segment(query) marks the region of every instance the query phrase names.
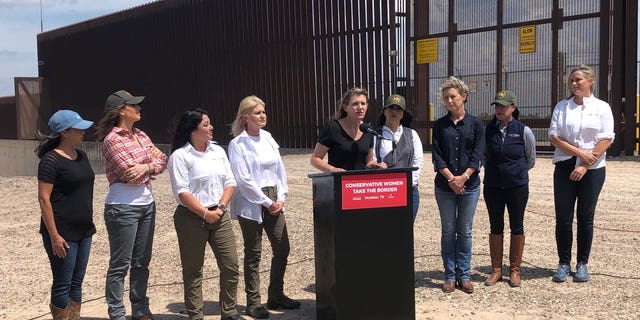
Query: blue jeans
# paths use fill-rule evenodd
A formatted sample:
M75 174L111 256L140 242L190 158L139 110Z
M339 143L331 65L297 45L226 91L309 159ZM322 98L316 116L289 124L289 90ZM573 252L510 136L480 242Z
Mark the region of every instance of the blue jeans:
M80 303L82 302L82 283L84 278L89 257L92 240L91 236L83 238L78 241L66 241L70 248L67 249L67 255L63 258L56 257L53 253L50 237L46 229L44 229L42 236L44 247L49 259L53 277L53 283L51 289L51 304L61 309L65 309L70 299Z
M144 205L105 204L104 219L109 237L110 251L109 267L106 277L105 295L108 306L108 312L111 320L124 320L126 312L123 302L124 286L124 279L130 267L130 289L129 298L131 302L133 316L139 316L150 313L147 292L149 273L148 267L151 259L153 239L155 224L155 203Z
M466 190L464 194L458 195L449 190L445 190L435 187L435 195L440 214L442 228L441 231L441 254L445 270L445 281L462 280L470 280L470 267L472 248L472 225L475 212L480 193L480 187Z
M419 206L419 199L420 201L419 194L419 189L418 185L412 187L413 203L413 221L415 222L416 219Z

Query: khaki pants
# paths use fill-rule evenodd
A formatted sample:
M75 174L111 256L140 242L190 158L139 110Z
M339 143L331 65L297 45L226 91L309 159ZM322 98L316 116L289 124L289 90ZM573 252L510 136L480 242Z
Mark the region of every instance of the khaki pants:
M239 275L238 260L235 239L230 219L228 214L223 215L219 221L213 224L202 224L201 218L182 206L178 206L174 215L174 223L178 237L184 285L184 299L189 319L203 319L202 272L206 244L208 243L213 251L220 271L220 288L219 299L222 318L237 315L236 304L238 279Z
M244 242L244 265L245 291L247 295L247 309L261 305L259 263L260 265L262 246L262 233L264 229L271 244L273 255L271 262L270 281L268 292L269 298L278 299L283 295L283 281L287 263L290 247L286 224L285 215L282 213L276 216L269 214L268 209L263 207L262 213L263 223L259 224L255 221L239 217L239 223L242 231ZM277 195L275 187L267 187L262 190L268 197L275 201Z

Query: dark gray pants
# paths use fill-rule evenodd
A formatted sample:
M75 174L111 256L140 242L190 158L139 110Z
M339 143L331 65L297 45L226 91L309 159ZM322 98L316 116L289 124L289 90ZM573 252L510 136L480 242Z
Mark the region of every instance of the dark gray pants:
M244 244L244 268L245 290L247 297L247 308L252 308L261 304L259 266L261 258L262 246L262 232L265 231L270 242L273 254L271 261L270 282L268 290L269 297L273 299L279 299L283 294L284 275L286 270L288 256L290 251L290 247L286 224L285 216L283 212L276 216L269 214L268 209L263 207L262 213L263 223L259 224L255 221L239 217L239 223L243 234ZM275 201L277 195L274 187L263 188L263 192L271 199Z
M109 238L110 252L109 266L106 277L105 295L108 306L109 319L114 320L124 320L126 312L123 302L124 286L124 279L130 267L130 290L129 297L132 307L132 315L137 316L150 313L147 292L149 273L149 266L152 255L152 249L155 224L155 203L144 205L106 204L104 212L104 219Z

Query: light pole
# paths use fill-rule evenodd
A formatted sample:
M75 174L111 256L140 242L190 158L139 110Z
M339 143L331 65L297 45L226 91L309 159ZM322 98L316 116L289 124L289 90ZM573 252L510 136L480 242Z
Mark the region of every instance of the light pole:
M397 61L397 57L398 53L397 50L391 50L390 52L389 50L389 55L391 58L391 74L392 88L393 94L395 94L397 90L397 68L398 66Z
M41 30L41 34L43 31L43 22L42 7L42 0L40 0L40 14Z

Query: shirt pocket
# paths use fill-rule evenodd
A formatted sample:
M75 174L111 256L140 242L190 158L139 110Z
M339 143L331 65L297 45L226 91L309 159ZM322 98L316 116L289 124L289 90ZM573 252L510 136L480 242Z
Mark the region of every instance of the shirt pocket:
M210 174L211 170L206 163L199 163L196 161L189 171L189 183L191 186L190 190L202 190L208 186L210 178Z
M599 132L601 128L601 121L600 114L596 113L588 113L583 116L582 127L582 129L587 131L590 132Z

